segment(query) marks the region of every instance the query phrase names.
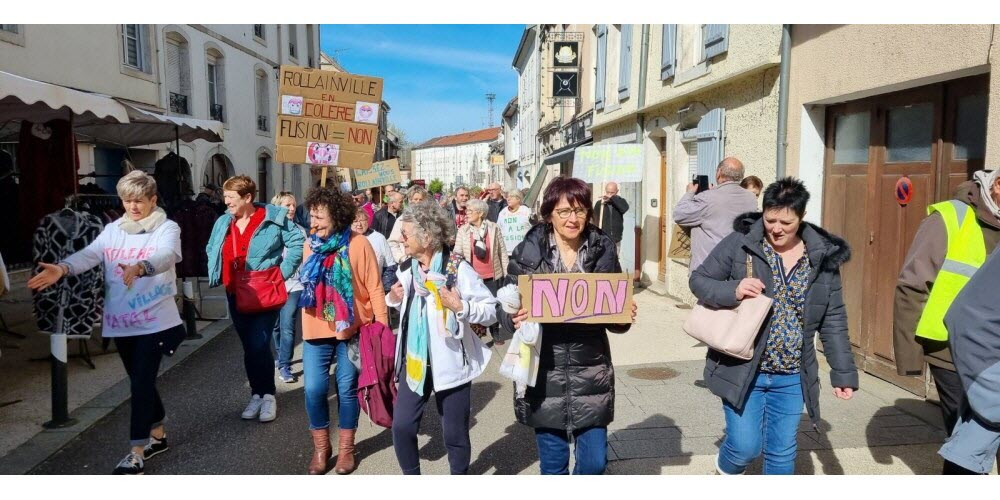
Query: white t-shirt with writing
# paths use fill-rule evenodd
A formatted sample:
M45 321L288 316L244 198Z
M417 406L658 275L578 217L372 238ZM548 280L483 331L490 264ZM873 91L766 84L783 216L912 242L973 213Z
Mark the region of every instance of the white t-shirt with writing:
M175 222L168 220L164 222L151 233L129 234L119 228L123 218L107 225L98 238L85 248L62 261L69 266L71 274L78 274L94 267L103 262L105 266L105 298L102 336L108 338L133 336L157 333L182 324L175 300L177 293L175 264L181 261L180 228ZM124 283L122 270L118 264L132 265L144 260L149 261L155 269L155 274L136 278L130 290Z
M531 212L528 207L521 205L517 210L512 212L509 208L502 209L498 217L497 223L500 228L508 255L511 255L516 247L522 242L526 234L531 227L530 218Z

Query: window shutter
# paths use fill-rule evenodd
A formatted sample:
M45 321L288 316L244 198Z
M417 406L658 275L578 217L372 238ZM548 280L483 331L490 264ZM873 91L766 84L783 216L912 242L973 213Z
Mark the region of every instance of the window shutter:
M663 28L661 66L661 80L665 80L675 75L676 68L676 42L677 24L664 24Z
M632 33L632 25L627 24L623 24L621 30L618 93L620 99L626 99L630 96L629 88L631 76Z
M216 81L218 97L218 104L222 105L222 122L228 122L229 111L226 98L225 58L221 58L217 60L216 67Z
M728 24L705 24L703 34L706 60L724 53L728 51Z
M166 76L168 92L182 94L181 83L180 52L180 48L178 44L168 39L165 44L166 46L166 58L167 72Z
M191 76L189 52L187 43L178 46L178 69L180 84L180 93L189 97L189 100L192 96L191 89ZM189 113L191 109L191 104L189 101Z
M698 175L708 175L710 182L714 182L716 169L724 156L725 108L717 108L709 111L700 119L697 129L698 133L697 149L698 165Z
M138 25L132 24L123 24L122 28L123 54L125 64L135 67L139 67L139 34Z
M606 65L607 39L607 26L602 24L597 27L598 45L596 74L595 91L595 110L604 110L605 85Z

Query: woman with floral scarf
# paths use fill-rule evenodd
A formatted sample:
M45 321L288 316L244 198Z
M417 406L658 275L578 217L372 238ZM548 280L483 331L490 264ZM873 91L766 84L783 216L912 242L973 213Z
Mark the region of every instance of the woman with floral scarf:
M496 322L496 300L472 266L463 260L453 260L447 243L454 240L456 227L449 214L433 200L410 205L400 218L402 242L409 258L402 261L398 272L399 282L392 287L386 299L389 306L400 310L400 325L396 346L396 377L399 382L399 391L393 413L392 434L397 459L404 474L420 474L417 434L424 408L433 391L443 431L451 474L467 474L472 452L469 433L471 411L471 382L482 373L490 358L490 352L473 332L471 324L490 326Z
M306 203L310 213L310 235L306 240L300 277L304 289L297 304L302 308L304 392L314 450L308 470L309 474L326 474L332 454L329 430L330 422L328 395L330 380L329 370L336 357L335 375L338 406L339 452L334 468L337 474L349 474L355 470L354 443L360 412L357 396L358 370L349 358L351 340L358 334L360 328L375 321L387 324L388 320L379 266L373 248L365 237L350 231L357 210L350 195L324 188L316 188L307 196Z

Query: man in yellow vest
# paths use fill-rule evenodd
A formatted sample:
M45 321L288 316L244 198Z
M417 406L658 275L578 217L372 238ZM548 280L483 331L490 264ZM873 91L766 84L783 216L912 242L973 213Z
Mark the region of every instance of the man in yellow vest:
M900 375L922 375L924 362L928 364L938 392L946 431L950 435L958 418L963 392L948 345L948 333L943 321L945 314L959 292L1000 241L1000 169L991 172L981 171L975 173L974 179L960 185L953 199L928 206L928 216L920 225L905 260L897 282L894 300L893 346L897 370ZM945 473L954 464L945 463Z

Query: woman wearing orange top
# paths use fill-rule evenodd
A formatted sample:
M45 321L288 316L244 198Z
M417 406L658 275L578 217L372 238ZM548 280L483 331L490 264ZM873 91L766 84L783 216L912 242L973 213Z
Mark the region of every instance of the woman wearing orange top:
M305 244L300 279L304 288L299 303L302 308L304 393L308 418L315 449L308 470L310 474L326 474L332 454L328 393L330 382L330 367L336 357L335 375L338 406L339 450L335 470L338 474L350 474L355 468L354 443L360 412L357 396L358 371L349 359L349 341L358 334L361 327L376 321L388 324L387 311L378 261L372 246L364 236L352 232L351 227L357 210L351 195L324 188L317 188L310 192L305 201L311 220L310 235Z

